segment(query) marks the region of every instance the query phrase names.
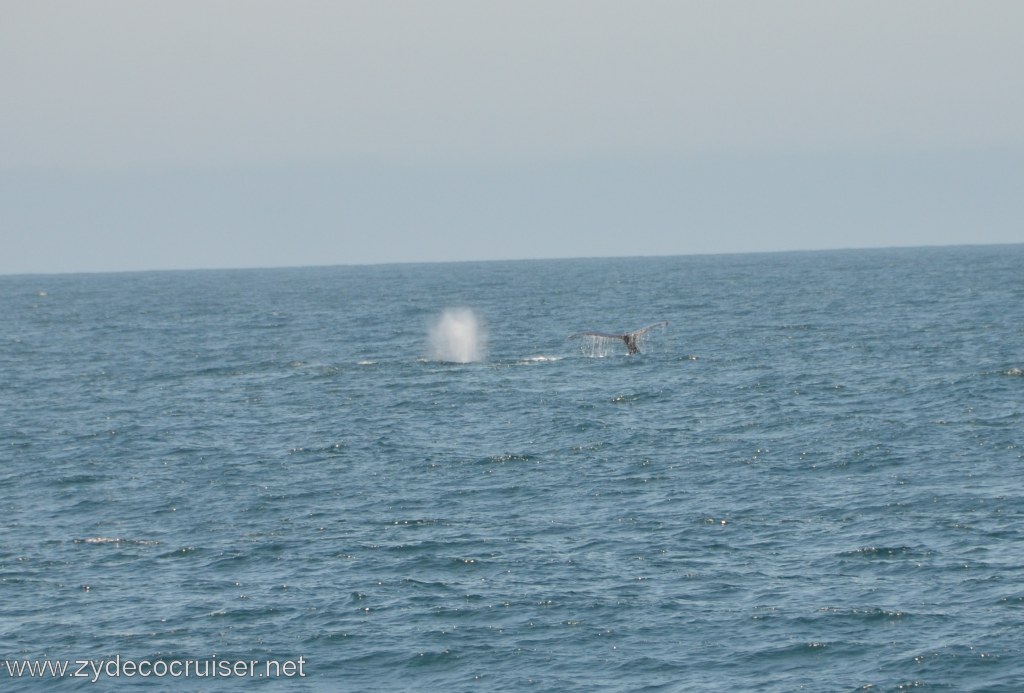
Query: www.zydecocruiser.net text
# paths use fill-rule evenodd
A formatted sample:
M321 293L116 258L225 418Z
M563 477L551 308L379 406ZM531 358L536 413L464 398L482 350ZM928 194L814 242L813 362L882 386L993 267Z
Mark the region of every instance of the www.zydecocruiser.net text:
M94 683L103 678L276 678L305 677L307 660L302 656L288 660L237 660L219 659L215 656L208 659L127 659L118 655L112 658L96 660L91 659L59 660L4 660L4 668L9 678L82 678Z

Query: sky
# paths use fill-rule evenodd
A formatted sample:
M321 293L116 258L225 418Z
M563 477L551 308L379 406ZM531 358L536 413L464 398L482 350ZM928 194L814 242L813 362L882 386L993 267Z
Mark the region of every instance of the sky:
M445 0L356 2L307 0L0 0L0 274L778 251L783 250L1024 242L1024 4L1016 0L772 0L630 0Z

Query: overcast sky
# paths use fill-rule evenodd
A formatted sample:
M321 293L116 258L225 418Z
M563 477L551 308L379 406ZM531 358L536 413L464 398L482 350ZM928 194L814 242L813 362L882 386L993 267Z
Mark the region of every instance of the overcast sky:
M427 1L419 2L0 0L0 272L52 272L695 253L908 245L1024 242L1024 1L837 1Z

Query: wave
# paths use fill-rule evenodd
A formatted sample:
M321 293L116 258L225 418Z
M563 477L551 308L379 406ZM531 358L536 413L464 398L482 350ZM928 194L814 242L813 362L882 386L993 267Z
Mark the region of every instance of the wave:
M148 546L159 545L160 542L155 540L129 539L118 537L114 537L96 536L97 537L74 538L73 543L79 544L102 545L125 545Z
M556 356L537 355L520 359L517 363L524 364L528 364L560 361L565 357Z

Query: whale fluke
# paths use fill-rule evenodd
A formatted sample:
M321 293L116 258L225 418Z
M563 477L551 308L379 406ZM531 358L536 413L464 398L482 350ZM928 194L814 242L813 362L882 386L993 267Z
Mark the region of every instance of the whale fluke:
M629 354L634 354L639 353L638 339L654 328L667 326L667 321L660 321L634 331L623 334L617 334L591 331L572 334L567 338L592 337L607 339L620 339L626 344Z

